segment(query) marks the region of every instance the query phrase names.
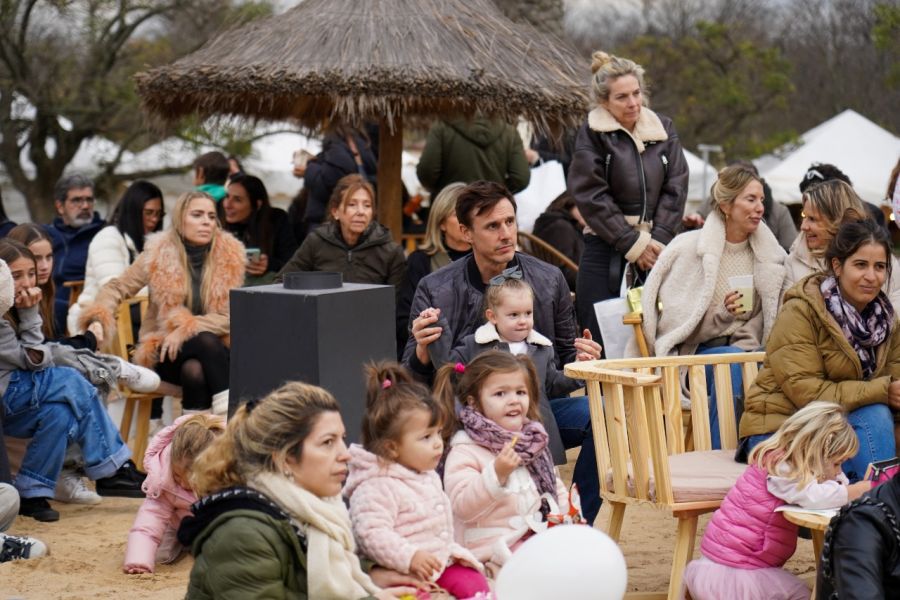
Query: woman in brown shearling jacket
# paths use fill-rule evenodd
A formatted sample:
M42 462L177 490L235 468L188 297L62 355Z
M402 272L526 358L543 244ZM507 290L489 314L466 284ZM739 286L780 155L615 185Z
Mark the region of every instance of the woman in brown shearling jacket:
M156 369L163 380L181 386L183 391L182 404L185 410L205 410L211 407L216 414L225 414L228 405L230 312L229 295L231 289L240 287L244 281L245 247L231 235L222 231L216 216L215 202L204 192L188 192L177 200L172 216L172 226L167 230L147 237L144 250L121 276L108 282L98 294L95 303L81 315L81 326L85 327L93 322L101 322L108 337L112 335L117 306L147 285L149 292L149 306L141 324L139 342L134 355L135 362Z

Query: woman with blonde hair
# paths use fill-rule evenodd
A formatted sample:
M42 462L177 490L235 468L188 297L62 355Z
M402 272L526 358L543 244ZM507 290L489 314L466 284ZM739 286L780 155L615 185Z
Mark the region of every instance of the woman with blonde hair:
M217 414L226 414L228 405L230 313L229 293L243 284L245 268L245 247L231 235L223 232L217 218L215 201L205 192L188 192L177 199L172 215L172 226L167 230L147 236L144 250L123 274L105 284L98 293L95 303L81 314L80 327L86 328L96 321L102 325L106 336L112 336L117 306L147 285L149 292L149 306L141 324L139 340L133 359L136 363L156 369L162 380L182 387L182 406L187 411L211 410Z
M193 506L193 515L183 520L178 533L180 542L191 548L195 558L186 595L187 600L233 597L248 598L339 598L351 600L366 598L388 599L415 592L415 588L391 588L383 591L362 568L357 555L349 514L340 494L347 475L350 455L344 442L345 430L335 397L320 387L292 381L259 400L252 400L236 410L226 429L193 463L192 484L202 499ZM390 572L381 570L372 576L386 585L395 584Z
M645 273L652 268L666 244L670 243L680 228L688 184L688 170L679 139L671 120L649 109L643 68L633 61L596 51L592 58L592 88L597 103L578 132L568 178L568 187L586 224L584 248L577 277L577 316L581 327L587 327L599 342L600 335L593 307L595 303L618 295L626 264L632 264Z
M711 191L715 206L702 228L679 235L663 250L642 291L643 328L651 353L657 356L755 351L763 346L775 321L785 272L783 265L785 254L774 235L762 221L764 193L760 178L751 168L734 164L720 171ZM707 368L713 448L718 448L720 443L715 388L711 383L712 369ZM732 382L736 415L740 416L743 393L740 365L732 366Z

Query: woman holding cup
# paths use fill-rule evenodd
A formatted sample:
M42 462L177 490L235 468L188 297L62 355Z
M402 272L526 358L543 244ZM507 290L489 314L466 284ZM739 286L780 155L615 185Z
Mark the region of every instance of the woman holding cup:
M755 351L763 346L775 320L785 273L784 265L785 253L763 221L763 186L757 174L747 167L734 165L721 170L711 190L714 209L701 229L679 235L663 250L644 287L642 299L644 332L651 352L657 356ZM720 447L717 409L711 368L707 368L707 388L710 392L710 418L713 448ZM743 401L742 379L739 365L732 368L732 383L736 417L740 417Z

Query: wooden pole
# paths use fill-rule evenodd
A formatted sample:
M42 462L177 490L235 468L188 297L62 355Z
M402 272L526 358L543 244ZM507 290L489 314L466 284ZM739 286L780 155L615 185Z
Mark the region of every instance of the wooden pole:
M379 131L379 152L377 174L378 219L381 224L390 229L393 239L400 244L402 235L402 181L401 177L402 157L402 118L398 116L394 118L393 132L386 119L381 119Z

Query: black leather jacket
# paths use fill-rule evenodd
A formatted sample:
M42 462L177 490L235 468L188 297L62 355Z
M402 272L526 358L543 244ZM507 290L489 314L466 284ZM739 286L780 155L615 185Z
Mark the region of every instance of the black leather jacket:
M817 600L900 600L900 501L900 475L891 479L844 508L832 522L827 533L817 585Z

